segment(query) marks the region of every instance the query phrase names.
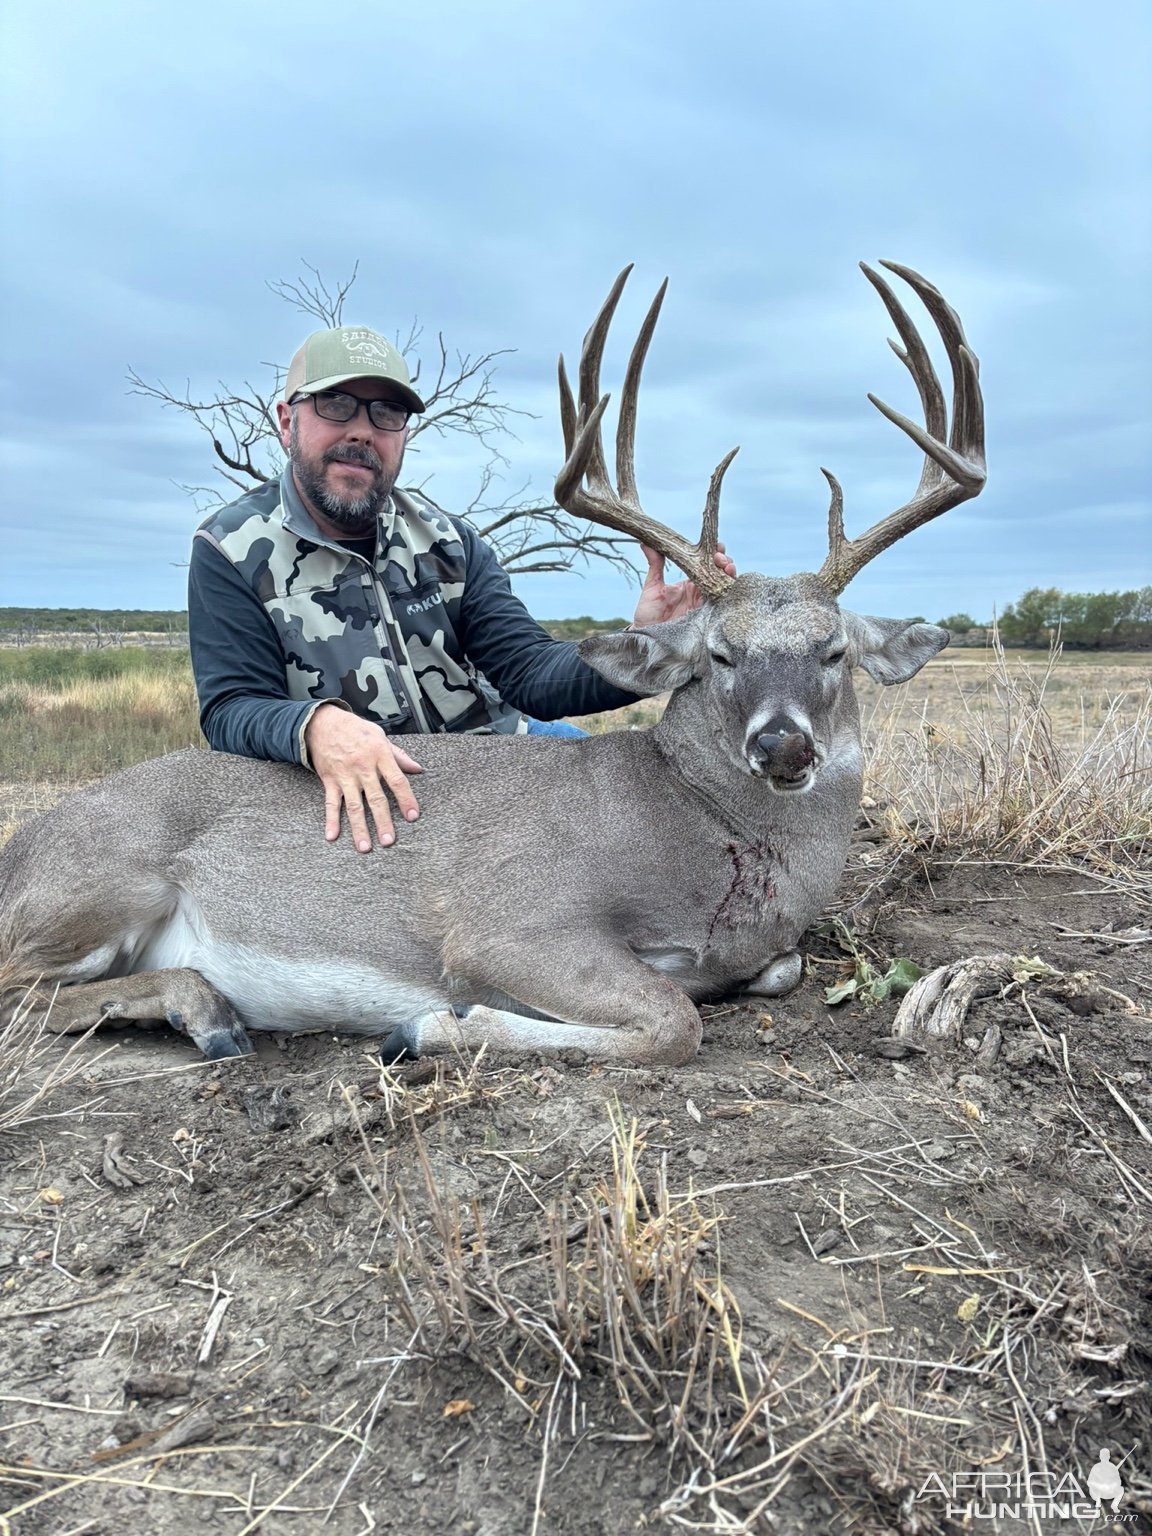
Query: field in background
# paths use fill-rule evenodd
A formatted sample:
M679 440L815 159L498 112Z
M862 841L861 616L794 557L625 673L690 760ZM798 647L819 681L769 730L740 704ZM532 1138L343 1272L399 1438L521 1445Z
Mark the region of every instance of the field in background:
M907 684L885 689L857 671L854 684L866 730L901 719L908 728L920 729L925 721L959 727L972 710L991 703L1001 673L1021 683L1044 684L1045 701L1063 733L1101 724L1116 704L1125 720L1136 719L1152 685L1152 652L1063 652L1054 658L1049 653L1033 650L951 649L931 662ZM578 722L594 733L618 728L623 724L642 726L653 723L663 709L663 701L651 700L625 710L586 716Z
M886 689L856 675L867 753L867 795L888 809L886 830L891 837L1014 855L1081 855L1126 865L1143 854L1150 832L1149 786L1152 694L1147 653L1045 653L964 650L935 659L907 685ZM0 650L0 830L53 801L67 788L164 752L203 744L187 652L181 648L125 647L97 650L39 647ZM664 706L654 699L618 712L586 717L580 723L594 733L652 724Z
M201 743L198 714L187 651L178 649L130 647L102 650L29 647L0 650L0 780L30 784L83 782L164 752Z

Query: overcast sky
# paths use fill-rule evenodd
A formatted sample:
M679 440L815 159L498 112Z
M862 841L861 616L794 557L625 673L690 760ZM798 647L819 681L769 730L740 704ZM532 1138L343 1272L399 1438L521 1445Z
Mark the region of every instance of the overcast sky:
M0 604L184 607L184 562L198 512L180 486L210 479L208 446L189 420L129 391L127 370L198 396L267 379L313 326L267 288L312 264L334 280L360 267L344 319L396 334L419 322L468 354L507 348L495 384L520 417L503 488L547 495L562 456L553 375L558 350L571 357L617 270L636 262L604 383L618 388L618 363L660 278L672 280L642 391L637 475L647 511L694 536L709 472L739 442L723 499L721 528L742 569L816 569L824 555L825 465L844 483L850 534L905 501L919 477L919 452L866 401L868 390L911 412L915 392L885 343L892 326L856 263L888 256L922 270L958 309L981 363L988 411L989 490L886 553L849 588L848 604L871 613L986 616L1031 585L1103 591L1150 581L1152 20L1141 0L1087 7L1058 0L790 4L489 0L484 4L154 3L70 0L57 7L6 7L0 76L3 163ZM584 576L524 577L517 588L538 617L631 614L635 590L595 566ZM486 457L473 442L430 443L407 467L450 510L471 501Z

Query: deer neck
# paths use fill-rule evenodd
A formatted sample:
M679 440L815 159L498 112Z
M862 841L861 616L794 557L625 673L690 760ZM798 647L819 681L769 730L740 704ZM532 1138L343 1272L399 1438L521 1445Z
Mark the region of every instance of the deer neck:
M691 684L674 693L661 720L648 735L678 782L706 806L728 831L751 843L762 837L770 821L772 793L763 781L752 778L732 758L719 737L716 724L706 716L698 688Z

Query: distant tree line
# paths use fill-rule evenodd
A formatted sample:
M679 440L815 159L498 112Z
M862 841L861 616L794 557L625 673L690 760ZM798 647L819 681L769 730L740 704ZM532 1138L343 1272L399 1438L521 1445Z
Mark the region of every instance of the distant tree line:
M610 633L628 628L630 620L621 617L604 620L597 620L585 615L573 619L543 620L538 622L555 638L565 640L578 640L591 635L601 633Z
M0 631L32 630L44 633L85 631L99 627L108 631L166 634L170 631L187 631L187 611L123 610L117 609L23 607L0 607Z
M1137 590L1101 593L1067 593L1055 588L1030 588L1002 611L997 622L1001 640L1010 647L1047 648L1056 637L1068 649L1152 649L1152 585ZM939 619L939 623L961 637L976 636L992 626L980 624L964 612Z
M1012 647L1047 648L1056 637L1069 649L1152 649L1152 585L1135 591L1102 593L1066 593L1054 588L1030 588L1005 608L997 620L1001 641ZM129 633L184 637L187 630L187 611L0 607L0 638L33 640L39 635L62 633L120 638ZM543 620L543 627L556 638L569 639L626 628L628 620L621 618L599 620L586 615L569 619ZM937 620L963 642L981 644L992 626L961 612Z
M186 637L188 622L187 610L168 611L74 608L0 607L0 639L23 644L33 643L40 637L62 634L121 643L125 634L136 634ZM541 621L544 628L557 639L579 639L591 634L625 629L629 621L622 617L600 621L586 615L575 618Z

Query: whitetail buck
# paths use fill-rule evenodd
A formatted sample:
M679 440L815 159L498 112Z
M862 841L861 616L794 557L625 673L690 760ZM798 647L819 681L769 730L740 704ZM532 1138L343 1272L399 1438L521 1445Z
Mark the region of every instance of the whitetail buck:
M654 545L691 576L708 599L698 611L671 623L584 640L581 655L610 681L642 695L673 694L657 726L571 742L525 737L438 736L420 740L422 817L376 858L359 856L348 836L331 845L319 836L322 787L306 769L192 750L144 763L78 793L21 829L0 856L0 951L6 985L58 989L49 1028L72 1033L104 1020L169 1021L212 1058L248 1052L247 1030L329 1029L385 1036L388 1056L489 1044L494 1050L574 1047L619 1061L680 1064L700 1041L699 1001L738 991L780 995L800 980L799 938L830 900L843 869L861 788L861 748L852 667L886 684L905 681L948 642L947 631L925 624L862 617L840 610L835 599L865 563L912 529L980 491L986 481L978 369L957 317L935 288L911 270L886 263L914 288L940 331L954 377L952 421L923 341L884 279L865 267L904 343L893 347L914 377L926 417L923 427L870 398L927 456L914 498L854 542L844 537L841 490L832 476L828 556L818 574L723 576L713 562L723 461L711 479L701 538L695 546L644 516L632 472L636 402L642 366L664 292L653 303L631 356L622 395L613 488L600 439L599 360L627 272L620 276L582 348L577 406L560 363L561 408L567 456L555 490L561 507Z

